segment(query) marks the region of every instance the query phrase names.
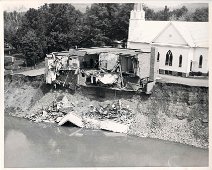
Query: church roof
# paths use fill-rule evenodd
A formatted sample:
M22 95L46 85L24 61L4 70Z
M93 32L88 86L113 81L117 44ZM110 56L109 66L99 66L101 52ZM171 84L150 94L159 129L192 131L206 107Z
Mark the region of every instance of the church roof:
M141 26L140 28L141 30L141 36L137 37L139 38L141 42L150 43L151 43L152 40L164 29L167 24L167 21L158 21L160 22L152 21L144 21Z
M129 41L134 41L139 42L150 43L165 30L168 25L169 24L173 24L173 25L181 35L191 48L192 47L208 47L208 38L209 26L208 22L194 22L176 21L141 21L141 26L140 24L139 31L138 36L137 36L132 39L132 37L129 37Z
M210 45L208 44L209 38L209 26L208 22L180 22L174 21L176 22L172 22L173 24L181 34L187 42L189 46L194 47L207 47Z

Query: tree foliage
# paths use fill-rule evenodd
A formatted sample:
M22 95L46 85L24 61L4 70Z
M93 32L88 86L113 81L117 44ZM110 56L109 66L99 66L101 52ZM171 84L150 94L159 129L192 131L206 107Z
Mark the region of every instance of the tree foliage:
M194 21L205 22L209 21L208 20L208 8L198 8L200 9L196 9L192 17Z
M68 50L69 48L79 44L80 40L79 31L80 33L82 22L82 13L74 8L71 4L46 4L37 9L29 9L22 18L21 21L22 23L20 28L18 28L12 40L15 48L24 54L25 54L28 64L28 65L35 61L39 60L44 58L45 54L55 51ZM32 59L30 59L30 54L31 56ZM30 52L30 48L32 49Z
M102 3L98 4L93 4L87 8L85 13L82 13L74 8L71 4L45 4L36 9L30 9L25 13L19 13L15 11L11 13L4 12L4 27L5 41L11 44L20 52L24 54L29 64L36 62L38 60L43 59L46 53L57 51L68 50L69 48L98 46L111 45L113 41L118 40L127 41L130 13L133 8L134 4ZM166 5L163 10L161 10L156 12L144 5L146 20L170 20L193 21L208 21L208 8L198 9L193 13L189 13L187 8L184 6L178 9L170 10Z
M26 35L22 37L20 42L21 42L20 46L23 51L22 51L25 57L27 64L28 65L35 65L40 58L42 55L43 57L43 52L42 47L40 43L40 41L36 34L33 30L29 30L26 34Z
M105 4L95 4L91 5L91 7L87 9L85 14L84 23L86 26L87 30L90 34L89 39L86 44L82 44L84 45L89 46L96 46L111 45L111 43L115 40L122 40L126 41L128 33L129 20L130 16L130 12L133 8L133 4L111 4L107 3L107 4L103 3Z
M5 41L10 43L10 44L12 43L18 29L22 24L22 18L24 14L23 12L18 12L16 11L12 12L8 12L4 11L4 37Z

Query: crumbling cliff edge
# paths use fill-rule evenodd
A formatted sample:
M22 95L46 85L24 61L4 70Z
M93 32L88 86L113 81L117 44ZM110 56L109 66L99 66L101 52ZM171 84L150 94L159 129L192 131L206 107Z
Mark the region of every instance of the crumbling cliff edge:
M129 129L128 134L143 137L159 138L160 139L183 143L203 148L208 148L209 129L208 126L208 88L204 87L192 87L178 84L156 83L152 95L141 94L137 94L133 92L129 92L92 88L80 88L74 92L62 87L55 89L51 86L46 84L43 76L30 77L21 75L7 75L5 78L5 102L5 113L13 116L22 117L37 122L57 122L58 117L62 117L71 110L78 114L92 118L105 119L113 119L125 124L129 124ZM65 96L69 104L68 107L52 111L55 102L59 102L64 99Z

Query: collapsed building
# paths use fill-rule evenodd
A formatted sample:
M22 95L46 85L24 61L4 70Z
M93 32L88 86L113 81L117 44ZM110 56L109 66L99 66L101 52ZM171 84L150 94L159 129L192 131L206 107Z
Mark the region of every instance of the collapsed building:
M107 47L103 48L91 48L70 49L69 51L53 52L51 54L47 54L45 59L46 69L46 84L52 84L56 87L57 85L61 85L68 88L72 89L76 89L77 86L82 86L104 88L108 88L118 90L144 92L149 95L154 86L158 70L156 58L157 50L156 48L152 48L148 51L143 51L135 49L131 49L111 48Z

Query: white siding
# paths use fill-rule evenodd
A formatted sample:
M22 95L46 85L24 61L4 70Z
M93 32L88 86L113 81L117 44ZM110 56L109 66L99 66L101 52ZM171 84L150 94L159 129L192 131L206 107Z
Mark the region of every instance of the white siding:
M188 71L190 67L190 63L188 63L189 48L179 47L173 47L163 46L153 45L158 48L158 51L160 54L159 69L174 71L179 72L188 73ZM171 51L173 55L172 66L166 65L165 66L166 55L169 50ZM179 67L179 58L181 54L182 56L182 67Z
M138 43L142 32L138 29L141 28L142 24L143 23L144 23L144 21L142 22L141 20L130 20L129 24L128 37L128 41L134 41L134 42L138 41Z
M156 21L146 21L139 19L132 19L131 17L129 28L129 34L128 39L127 48L132 49L140 49L143 51L150 51L151 46L157 47L160 54L160 60L158 64L160 69L173 71L178 72L187 73L187 76L190 71L190 65L192 60L192 71L197 72L208 73L208 48L196 48L190 47L183 37L179 31L180 27L174 27L177 25L169 24L168 22ZM173 56L172 66L165 65L166 54L169 50L172 52ZM199 68L199 58L201 54L203 56L202 67L203 68ZM182 54L182 65L183 66L179 67L179 58ZM158 37L155 36L158 35Z
M170 25L164 30L163 31L155 40L152 41L155 43L164 43L168 44L183 45L187 45L186 41L183 38L172 24L168 24Z
M134 42L129 42L128 40L127 48L132 49L141 49L143 51L150 51L151 49L151 45L148 43Z
M196 48L194 49L194 53L193 64L192 71L197 72L207 73L209 69L208 66L208 48ZM203 68L199 68L199 58L201 54L203 56L202 67Z

